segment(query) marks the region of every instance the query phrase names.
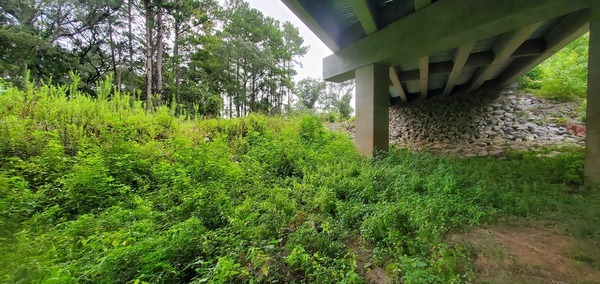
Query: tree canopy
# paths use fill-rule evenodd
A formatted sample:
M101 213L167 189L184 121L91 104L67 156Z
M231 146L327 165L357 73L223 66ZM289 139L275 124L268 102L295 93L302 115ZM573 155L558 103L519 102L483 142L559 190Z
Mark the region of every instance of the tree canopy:
M289 110L295 101L293 93L295 70L300 64L300 59L308 50L297 28L288 22L280 22L264 15L241 0L232 0L224 3L214 0L126 0L100 0L86 1L66 0L54 1L44 0L34 1L0 0L0 70L0 76L6 81L23 87L28 73L33 81L50 81L61 84L70 83L69 71L77 71L81 78L79 89L93 95L97 92L94 84L108 74L114 78L113 89L146 96L146 106L149 111L155 105L177 103L179 114L215 116L244 116L252 112L275 114Z

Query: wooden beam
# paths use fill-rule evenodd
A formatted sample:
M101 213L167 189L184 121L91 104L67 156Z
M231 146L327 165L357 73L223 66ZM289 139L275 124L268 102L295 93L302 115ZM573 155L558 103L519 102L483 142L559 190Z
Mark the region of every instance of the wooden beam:
M490 79L503 67L514 52L540 27L542 22L524 27L516 31L504 35L499 41L494 49L495 58L493 62L475 75L473 80L468 89L468 93L478 89L484 82Z
M420 80L420 84L421 96L423 99L427 99L428 94L429 70L429 58L430 57L426 56L419 59Z
M407 98L406 93L399 79L397 71L395 67L390 67L389 70L389 75L393 86L395 87L399 94L400 98L403 102L408 102Z
M474 53L470 54L465 65L465 67L477 67L486 66L492 63L494 59L494 54L490 51L484 51L486 52L482 52Z
M514 63L509 66L498 78L491 82L490 87L499 89L507 86L518 80L523 75L550 57L573 41L578 38L589 30L589 25L590 13L589 8L581 11L565 16L554 26L548 31L544 37L546 49L540 56L532 58L530 57L517 58Z
M332 55L325 58L324 62L323 79L337 82L341 78L352 78L356 69L360 67L375 63L384 63L390 66L394 66L457 47L467 42L476 41L518 29L522 27L580 10L590 6L590 0L505 0L501 1L485 0L443 0L431 5L417 13L413 13L364 38L353 43ZM425 33L423 27L427 27Z
M378 27L374 15L375 10L373 6L371 1L367 0L349 0L355 13L366 34L368 35L378 30Z
M332 51L335 52L340 49L337 43L333 39L313 17L298 0L281 0L311 31Z
M513 54L512 57L516 57L533 56L542 54L546 49L545 42L546 41L542 38L537 38L539 39L533 39L525 41Z
M493 60L493 53L489 52L481 52L469 55L464 67L480 67L489 65ZM453 61L445 61L443 62L429 63L429 75L442 74L447 74L451 73L455 65ZM420 72L418 68L414 70L403 71L398 73L400 81L404 82L411 81L415 81L420 80Z
M451 72L448 78L443 94L443 96L447 96L451 92L455 85L473 49L475 45L475 42L471 42L466 44L459 47L456 52L454 58L454 64Z
M414 0L415 4L415 11L417 11L431 4L431 0Z
M452 69L452 62L448 61L445 62L429 63L429 75L440 74L444 74L449 73ZM400 72L399 75L400 80L404 82L413 81L419 81L421 78L420 66L419 69L404 71Z

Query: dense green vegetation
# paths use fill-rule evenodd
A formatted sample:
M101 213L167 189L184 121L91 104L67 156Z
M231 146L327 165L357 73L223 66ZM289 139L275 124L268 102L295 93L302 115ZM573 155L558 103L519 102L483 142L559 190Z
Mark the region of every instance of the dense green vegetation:
M587 82L588 58L589 34L585 34L573 42L540 65L536 67L520 79L521 87L527 90L544 97L555 100L564 101L574 100L579 101L586 98Z
M552 216L572 222L573 234L585 238L600 237L600 219L587 217L600 215L599 191L582 187L583 153L581 149L563 149L559 156L539 158L530 153L513 153L505 160L490 158L463 159L411 153L400 148L371 161L357 154L351 141L345 135L326 131L318 118L312 116L279 118L254 115L240 119L201 119L191 112L189 118L173 116L177 105L160 107L148 114L142 102L119 92L112 93L109 80L96 86L97 98L92 98L77 91L77 83L63 87L27 84L24 90L0 85L0 283L213 283L240 282L361 283L356 256L348 247L347 240L359 237L374 245L373 260L366 260L384 268L394 278L410 283L436 283L465 282L473 276L470 248L446 244L447 233L494 222L504 216ZM595 267L600 267L593 257L588 257Z
M391 278L409 283L461 283L474 278L473 248L447 241L449 234L508 219L540 219L557 221L576 239L600 242L600 192L583 186L583 151L578 148L560 149L561 155L539 158L536 153L511 153L506 159L441 157L395 149L372 160L360 156L347 135L326 131L321 122L351 118L353 82L334 84L311 78L293 82L300 59L308 50L294 25L267 17L241 0L16 1L6 0L0 6L0 157L0 283L363 283L358 264L367 262L386 271ZM579 100L585 97L588 38L587 34L520 79L524 89L554 100ZM600 269L600 254L593 250L578 252L577 259ZM357 239L367 243L368 260L352 251ZM244 117L226 120L220 117Z

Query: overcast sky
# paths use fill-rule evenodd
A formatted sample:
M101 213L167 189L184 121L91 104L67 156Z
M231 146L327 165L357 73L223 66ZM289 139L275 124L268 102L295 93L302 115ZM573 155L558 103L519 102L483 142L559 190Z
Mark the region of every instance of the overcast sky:
M332 53L303 23L297 16L293 13L279 0L248 0L251 7L260 10L265 16L269 16L281 22L289 21L300 30L300 36L304 38L305 44L311 46L308 52L301 60L303 67L298 69L298 74L295 79L298 80L309 76L315 78L322 78L322 59Z

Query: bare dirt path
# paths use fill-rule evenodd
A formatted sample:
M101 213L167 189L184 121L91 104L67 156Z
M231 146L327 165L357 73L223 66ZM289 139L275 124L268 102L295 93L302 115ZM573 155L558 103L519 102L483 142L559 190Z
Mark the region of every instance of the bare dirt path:
M465 234L455 235L449 238L451 243L460 243L464 245L472 245L475 253L474 265L476 272L475 283L600 283L600 271L584 261L578 261L574 253L580 244L573 238L549 228L539 226L523 227L495 226L486 228L481 228Z

